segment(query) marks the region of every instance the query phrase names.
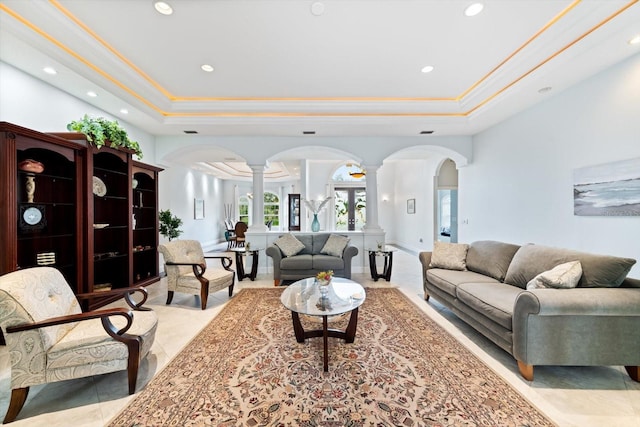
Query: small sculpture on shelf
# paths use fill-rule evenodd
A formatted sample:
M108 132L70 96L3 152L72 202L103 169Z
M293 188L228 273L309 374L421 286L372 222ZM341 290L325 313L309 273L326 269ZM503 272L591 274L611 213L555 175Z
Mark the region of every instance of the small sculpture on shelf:
M26 180L27 202L32 203L34 202L35 188L35 174L43 173L44 167L42 163L32 159L26 159L18 164L18 168L23 171L27 173Z

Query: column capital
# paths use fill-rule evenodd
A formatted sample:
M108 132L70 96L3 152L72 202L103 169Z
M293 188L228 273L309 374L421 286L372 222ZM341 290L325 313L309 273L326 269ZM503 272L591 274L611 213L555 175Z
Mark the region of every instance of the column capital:
M247 164L254 173L261 173L265 171L267 166L266 164Z

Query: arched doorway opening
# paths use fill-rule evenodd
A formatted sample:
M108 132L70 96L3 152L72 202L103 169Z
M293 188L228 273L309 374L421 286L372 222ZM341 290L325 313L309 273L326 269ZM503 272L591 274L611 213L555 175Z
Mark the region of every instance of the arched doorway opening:
M442 162L438 168L435 181L435 189L434 193L435 197L435 221L434 240L454 243L458 242L458 171L455 164L452 160L447 158Z

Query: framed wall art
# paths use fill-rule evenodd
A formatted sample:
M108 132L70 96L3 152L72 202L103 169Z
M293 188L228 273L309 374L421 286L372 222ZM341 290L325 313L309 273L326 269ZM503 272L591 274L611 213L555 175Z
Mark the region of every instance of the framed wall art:
M194 202L194 219L198 220L203 219L204 219L204 199L195 199Z
M583 216L640 216L640 158L632 159L585 167L574 170L573 198L574 202L574 215Z
M415 199L413 198L407 200L407 213L410 214L415 214Z

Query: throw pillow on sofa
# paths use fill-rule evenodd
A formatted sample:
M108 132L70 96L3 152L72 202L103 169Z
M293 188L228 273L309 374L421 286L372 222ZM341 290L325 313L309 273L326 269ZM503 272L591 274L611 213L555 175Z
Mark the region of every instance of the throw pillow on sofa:
M297 254L305 248L305 245L297 239L294 235L290 234L286 234L275 240L274 244L281 250L285 257L293 256Z
M345 248L349 243L350 239L344 236L337 235L331 234L323 247L319 253L338 257L342 257L343 252Z
M572 261L558 265L552 269L539 274L527 284L527 290L534 289L554 288L561 289L568 289L576 287L582 275L582 269L580 261Z
M465 244L442 242L436 241L434 243L434 247L431 258L431 261L429 265L432 268L440 268L452 270L466 270L466 258L469 247L469 245Z

